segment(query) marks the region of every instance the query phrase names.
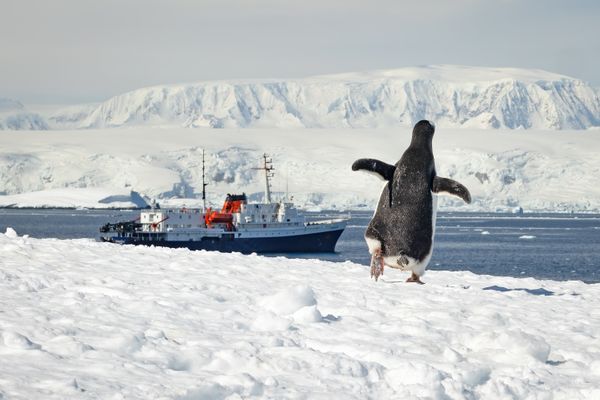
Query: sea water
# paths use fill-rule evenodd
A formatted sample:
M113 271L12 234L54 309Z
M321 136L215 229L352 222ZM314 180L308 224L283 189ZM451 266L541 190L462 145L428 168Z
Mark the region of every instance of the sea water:
M582 214L526 214L449 213L439 212L438 216L433 256L428 268L436 270L467 270L480 274L525 277L558 280L579 280L589 283L600 283L600 215ZM20 235L27 235L37 238L98 238L100 226L108 222L134 220L140 211L102 210L10 209L0 209L0 231L4 232L7 227L12 227ZM313 258L338 262L349 261L369 265L370 258L363 235L373 211L351 212L351 218L336 247L336 253L312 254L280 254L288 257ZM332 212L320 213L306 212L309 220L340 217L340 213Z

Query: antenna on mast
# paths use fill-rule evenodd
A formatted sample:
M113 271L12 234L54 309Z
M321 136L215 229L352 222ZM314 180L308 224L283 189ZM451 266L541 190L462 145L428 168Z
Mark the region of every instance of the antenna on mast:
M264 203L267 204L271 203L271 185L270 180L274 175L273 171L274 169L272 165L272 159L268 157L268 156L265 152L263 155L263 166L258 168L252 168L258 170L265 170L265 198Z
M203 209L206 210L206 186L208 186L208 185L205 181L205 152L203 148L202 150L202 191Z

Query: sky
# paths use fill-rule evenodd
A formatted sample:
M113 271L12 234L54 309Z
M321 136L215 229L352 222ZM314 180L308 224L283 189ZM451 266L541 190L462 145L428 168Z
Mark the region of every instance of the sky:
M455 64L479 66L537 68L572 76L600 87L600 0L373 0L369 1L347 0L216 0L212 1L196 0L0 0L0 96L19 100L25 104L70 104L102 101L121 93L150 85L222 79L267 78L299 78L314 75L438 64Z

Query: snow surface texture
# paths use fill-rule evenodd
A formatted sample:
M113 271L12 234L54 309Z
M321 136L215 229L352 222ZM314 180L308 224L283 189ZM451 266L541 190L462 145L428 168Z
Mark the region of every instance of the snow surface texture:
M449 127L493 128L582 129L600 125L600 102L598 90L577 79L539 70L439 65L322 76L291 80L212 81L177 85L164 85L140 89L113 97L95 108L80 106L58 111L47 117L52 126L58 128L101 128L145 125L180 127L245 128L299 128L365 128L411 126L420 119L434 120L438 126Z
M307 209L374 209L382 188L381 181L368 174L351 171L352 161L371 156L393 164L399 159L410 141L411 129L343 130L298 129L294 130L250 129L242 130L130 128L80 131L0 132L0 206L30 206L119 207L116 197L110 203L110 196L128 196L133 191L150 200L155 199L162 204L197 206L202 202L196 198L202 189L202 148L206 149L209 204L220 206L227 193L248 193L252 201L263 200L264 177L253 168L258 167L262 153L267 152L273 157L275 170L273 189L279 198L286 190L286 181L295 203ZM529 131L448 129L438 128L433 142L438 174L459 181L468 187L474 197L472 206L450 197L440 197L441 210L488 211L510 211L521 207L526 211L600 211L600 186L596 183L600 172L600 136L597 131ZM127 206L137 203L132 197Z
M367 267L355 264L240 255L114 245L86 240L35 239L20 237L9 228L0 238L0 398L15 399L111 398L144 399L222 399L227 398L394 399L600 399L600 285L482 276L466 272L428 272L425 286L402 283L407 274L387 269L381 282L370 280Z

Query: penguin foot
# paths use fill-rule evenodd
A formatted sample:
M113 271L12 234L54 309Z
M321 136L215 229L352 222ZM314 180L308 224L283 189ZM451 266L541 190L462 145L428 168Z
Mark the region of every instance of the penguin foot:
M374 278L376 282L377 281L378 281L379 276L383 275L384 269L384 261L380 251L376 251L372 256L370 267L371 267L370 274L371 278Z
M408 282L412 282L420 284L424 284L425 283L420 280L420 277L413 272L410 277L405 281Z

